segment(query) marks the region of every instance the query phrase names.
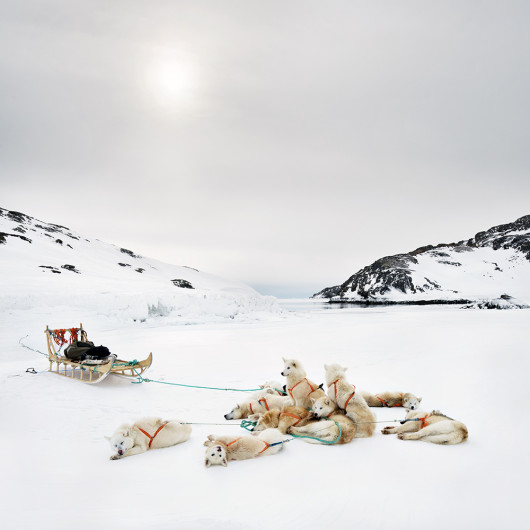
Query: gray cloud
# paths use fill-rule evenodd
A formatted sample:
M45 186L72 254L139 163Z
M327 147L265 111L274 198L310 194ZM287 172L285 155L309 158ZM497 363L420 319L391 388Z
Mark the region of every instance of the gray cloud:
M20 210L47 221L65 224L87 235L133 248L141 253L259 285L287 286L308 293L341 281L357 269L383 255L409 250L421 245L471 236L474 232L529 213L528 144L530 38L526 29L530 7L526 2L452 1L442 3L333 1L199 2L27 2L3 2L0 23L0 174L3 207ZM188 84L173 101L158 78L161 64L182 66Z

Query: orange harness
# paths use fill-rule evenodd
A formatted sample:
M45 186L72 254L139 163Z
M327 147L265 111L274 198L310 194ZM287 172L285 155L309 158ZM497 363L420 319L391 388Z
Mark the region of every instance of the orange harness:
M429 416L429 414L427 414L427 415L421 418L419 418L417 419L421 421L421 425L420 429L422 429L426 427L427 426L427 422L426 421Z
M348 404L350 400L354 397L356 390L356 386L354 385L352 385L354 389L353 393L349 396L345 403L343 410L346 410ZM329 386L334 386L335 400L335 401L338 405L337 400L337 386L338 378L337 380L330 384Z
M264 406L268 412L270 410L267 402L265 398L260 398L258 401L259 404L264 403ZM253 414L254 414L252 403L249 403L249 407L252 415Z
M389 407L391 406L387 403L389 402L385 400L376 395L375 397L376 397L384 406ZM398 403L398 404L392 406L395 407L402 407L402 404ZM401 395L401 399L403 397L402 393Z
M258 403L264 403L264 405L267 411L269 411L270 410L267 402L265 398L260 398L258 401Z
M154 439L162 429L166 426L168 422L164 422L158 429L152 437L150 434L149 434L144 430L139 427L137 428L150 439L148 447L150 448L152 443Z
M305 378L301 380L292 387L288 389L288 391L293 401L295 401L294 396L293 398L292 391L296 386L305 381L309 386L311 389L311 390L308 394L308 396L313 392L316 390L307 379L308 378Z
M286 415L298 420L296 422L293 426L299 425L298 424L302 419L301 417L290 413L285 412L281 412L280 415Z

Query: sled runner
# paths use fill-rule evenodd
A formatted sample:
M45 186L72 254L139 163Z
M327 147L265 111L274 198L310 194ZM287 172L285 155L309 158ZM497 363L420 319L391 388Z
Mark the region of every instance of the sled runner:
M116 355L109 352L107 348L101 346L97 347L89 340L86 332L80 323L80 328L57 329L51 330L46 325L46 333L48 353L50 365L49 371L76 380L91 384L100 382L110 374L114 374L129 378L135 378L147 370L152 362L152 353L145 359L141 361L125 361L118 359ZM69 354L69 350L73 352L75 348L84 353L77 356ZM61 349L65 344L69 345L61 355ZM56 351L55 345L60 346Z

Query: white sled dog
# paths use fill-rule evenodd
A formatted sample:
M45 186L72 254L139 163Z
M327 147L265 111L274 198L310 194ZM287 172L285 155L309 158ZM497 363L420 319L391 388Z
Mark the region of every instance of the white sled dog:
M286 434L289 428L300 424L310 413L308 409L300 407L288 406L281 409L274 409L264 413L265 414L256 414L248 417L250 420L258 422L257 423L252 432L259 432L271 428L277 428L281 433Z
M369 407L407 407L406 402L412 398L416 399L417 401L421 401L422 398L418 398L411 393L393 392L384 392L376 394L375 395L365 391L362 391L361 393Z
M286 395L283 388L284 385L278 381L269 380L259 385L260 389L254 392L250 397L252 400L256 400L262 397L265 397L271 394L283 396Z
M114 460L146 452L149 449L155 449L169 447L187 441L189 438L192 430L190 425L181 423L175 420L164 421L160 418L148 417L135 422L133 425L125 424L118 428L111 437L105 436L115 453L109 459Z
M357 427L356 438L368 437L372 436L375 429L375 416L370 409L361 394L356 392L356 388L347 381L345 377L346 368L335 363L330 365L324 365L326 373L326 382L328 389L328 396L336 403L338 407L344 410L347 416L355 422Z
M237 437L226 435L209 435L204 444L207 448L205 454L205 464L207 468L213 465L220 465L227 466L227 462L233 460L242 460L257 457L277 454L283 447L283 434L276 429L267 429L254 436L249 436Z
M311 404L310 398L318 399L326 393L317 385L306 377L306 372L300 362L294 359L287 359L283 358L284 364L284 368L280 375L286 377L286 382L287 392L297 407L310 408Z
M247 401L235 405L231 411L223 416L228 420L246 418L254 414L266 412L273 409L280 409L291 404L292 402L290 397L286 396L281 396L274 394L267 394L267 395L255 400Z
M356 435L357 431L357 427L353 421L343 413L329 397L324 396L316 400L311 398L313 412L300 423L299 426L293 426L289 428L288 433L298 436L306 436L310 437L301 439L310 443L320 443L329 444L333 443L344 444L351 442Z
M468 432L466 426L462 423L446 416L439 411L433 411L429 413L419 410L410 410L406 416L406 420L410 420L399 426L388 426L381 430L382 434L397 434L399 439L406 440L420 440L436 444L449 445L461 443L465 441L468 437Z

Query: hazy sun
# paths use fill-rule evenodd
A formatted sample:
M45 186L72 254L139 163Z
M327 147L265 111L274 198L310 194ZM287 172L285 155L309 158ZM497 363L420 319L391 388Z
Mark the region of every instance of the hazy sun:
M193 95L196 82L196 72L189 60L170 53L161 53L159 56L152 59L146 73L146 80L150 95L158 104L166 108L186 108L192 105Z

